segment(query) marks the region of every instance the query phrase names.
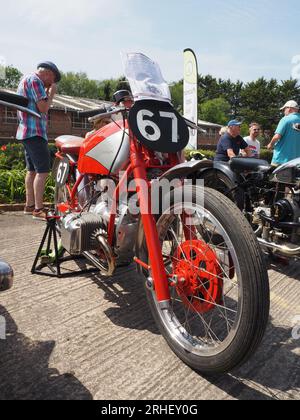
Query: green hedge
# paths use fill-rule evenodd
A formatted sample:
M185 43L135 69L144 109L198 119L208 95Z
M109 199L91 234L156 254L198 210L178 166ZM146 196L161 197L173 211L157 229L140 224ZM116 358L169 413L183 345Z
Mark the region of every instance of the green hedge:
M25 182L26 170L21 170L16 169L12 170L0 170L0 204L23 203L25 202L26 193L25 190ZM53 202L54 192L54 181L52 177L53 176L49 176L46 182L45 195L45 201L49 202Z
M0 204L24 203L26 195L25 188L25 178L26 174L24 154L23 146L20 144L8 144L8 145L0 147ZM47 178L45 193L45 200L52 203L54 194L54 181L51 175ZM51 164L52 164L56 150L55 145L49 145L51 157Z

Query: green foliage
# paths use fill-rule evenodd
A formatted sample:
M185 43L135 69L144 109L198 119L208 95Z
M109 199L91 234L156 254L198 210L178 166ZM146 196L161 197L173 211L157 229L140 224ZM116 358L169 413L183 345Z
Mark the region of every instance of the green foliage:
M19 203L25 203L25 175L26 177L25 163L23 147L21 144L9 144L0 149L0 204ZM47 180L45 191L45 200L49 202L53 202L54 192L54 181L50 174ZM53 162L56 149L55 145L49 145L51 160L51 166Z
M23 75L19 70L13 67L9 66L5 68L5 78L3 79L0 78L0 88L12 89L16 89L18 86L19 82Z
M218 124L225 125L228 123L230 115L230 105L224 98L220 97L215 99L205 101L200 107L200 115L201 119L207 121Z
M273 152L267 149L262 149L261 151L260 158L269 162L270 163L272 162L273 156Z
M180 81L171 85L170 88L172 100L174 106L177 110L178 112L183 113L183 80Z
M59 91L59 94L71 96L76 97L88 98L93 99L99 99L101 94L100 86L100 82L93 80L88 79L87 74L82 72L77 73L69 72L62 75L62 78L60 82L58 87Z
M14 169L21 170L25 168L25 162L23 146L20 144L9 144L5 146L4 145L5 150L0 149L0 170L10 170Z
M113 95L116 91L125 89L130 90L129 84L126 78L123 76L118 79L112 79L100 81L92 80L88 79L87 74L82 72L78 73L68 72L70 73L63 74L61 82L59 84L59 94L77 97L95 99L99 99L107 101L112 101Z
M15 169L10 171L4 170L0 170L0 204L21 203L25 202L26 195L25 188L25 182L26 170L19 170ZM45 194L45 200L49 202L53 202L54 192L54 182L53 177L49 176L46 183Z

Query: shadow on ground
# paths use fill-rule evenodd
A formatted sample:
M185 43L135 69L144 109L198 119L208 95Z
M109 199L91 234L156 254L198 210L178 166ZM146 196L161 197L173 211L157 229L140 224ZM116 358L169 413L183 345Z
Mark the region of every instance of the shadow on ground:
M72 373L68 373L60 375L56 369L49 368L49 359L55 346L55 341L33 341L19 332L16 324L8 312L0 304L0 315L4 317L6 321L6 340L0 340L0 400L75 400L91 400L92 396L88 390L80 383Z
M292 340L291 329L275 326L270 318L269 325L262 343L258 350L245 365L230 374L214 378L204 378L222 390L235 399L255 400L267 400L280 399L284 396L293 399L300 399L300 359L295 350L299 348L300 342ZM110 279L103 278L98 274L91 278L105 294L105 299L115 305L104 312L114 324L127 329L146 329L154 334L160 334L150 313L143 286L143 278L137 274L134 268L118 269L117 275ZM194 396L201 399L201 395Z

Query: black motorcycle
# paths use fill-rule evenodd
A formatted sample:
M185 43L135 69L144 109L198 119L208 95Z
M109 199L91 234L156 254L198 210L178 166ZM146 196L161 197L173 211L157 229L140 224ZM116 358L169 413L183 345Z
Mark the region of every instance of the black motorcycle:
M251 224L261 246L273 255L299 259L300 255L300 158L275 168L266 161L247 158L234 158L229 163L221 162L206 162L205 167L199 163L199 177L203 178L205 185L221 192L235 202Z

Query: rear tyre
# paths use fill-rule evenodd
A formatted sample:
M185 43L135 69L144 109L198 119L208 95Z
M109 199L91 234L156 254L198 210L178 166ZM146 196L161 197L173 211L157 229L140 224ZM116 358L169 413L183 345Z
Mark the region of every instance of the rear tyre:
M223 194L236 204L239 209L242 210L244 209L244 191L240 188L226 176L226 175L219 171L209 171L204 174L204 184L205 186L216 190Z

